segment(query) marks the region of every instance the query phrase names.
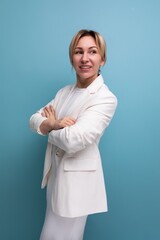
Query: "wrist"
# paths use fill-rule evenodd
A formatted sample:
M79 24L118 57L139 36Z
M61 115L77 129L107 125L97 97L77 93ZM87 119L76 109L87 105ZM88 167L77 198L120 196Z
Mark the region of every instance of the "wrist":
M50 131L55 130L55 121L51 123L50 121L48 124L48 132L52 132Z
M58 123L60 122L57 120L56 119L52 125L52 130L58 130L60 128Z

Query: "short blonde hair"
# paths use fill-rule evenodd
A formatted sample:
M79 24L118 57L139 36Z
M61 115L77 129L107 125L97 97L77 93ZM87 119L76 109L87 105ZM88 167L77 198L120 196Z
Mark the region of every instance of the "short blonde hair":
M95 41L97 46L102 59L104 62L105 64L106 60L106 43L104 39L98 32L91 30L81 29L83 30L78 31L74 36L71 41L69 48L69 53L70 61L73 67L73 59L74 51L78 43L79 39L85 36L89 36L93 37Z

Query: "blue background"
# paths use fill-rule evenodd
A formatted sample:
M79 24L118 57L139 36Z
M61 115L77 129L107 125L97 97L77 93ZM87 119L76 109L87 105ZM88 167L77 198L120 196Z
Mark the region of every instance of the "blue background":
M75 75L70 66L68 54L68 46L73 35L82 28L98 30L105 37L108 47L107 53L108 59L107 64L102 68L102 73L108 86L117 96L119 103L117 111L111 124L105 133L100 145L103 160L103 164L108 196L109 210L108 214L97 214L89 217L84 240L160 240L160 234L160 109L160 13L160 0L136 0L132 1L122 0L101 0L97 1L85 0L80 1L72 0L68 1L34 0L25 1L21 0L1 0L0 5L0 49L0 91L1 107L0 170L0 239L7 240L38 240L45 214L45 191L40 189L47 138L38 136L30 131L28 125L29 117L37 110L53 98L55 93L63 86L74 82Z

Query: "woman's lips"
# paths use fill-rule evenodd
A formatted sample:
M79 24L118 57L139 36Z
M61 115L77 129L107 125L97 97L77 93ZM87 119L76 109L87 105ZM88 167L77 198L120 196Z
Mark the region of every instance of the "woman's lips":
M82 69L87 70L91 68L91 66L87 65L82 65L81 64L80 69L84 70Z

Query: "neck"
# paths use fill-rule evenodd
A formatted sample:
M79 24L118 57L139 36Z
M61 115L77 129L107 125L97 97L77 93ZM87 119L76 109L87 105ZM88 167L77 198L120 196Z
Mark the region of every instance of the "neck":
M83 78L85 79L79 77L77 74L77 87L80 88L86 88L99 76L97 75L87 78Z

